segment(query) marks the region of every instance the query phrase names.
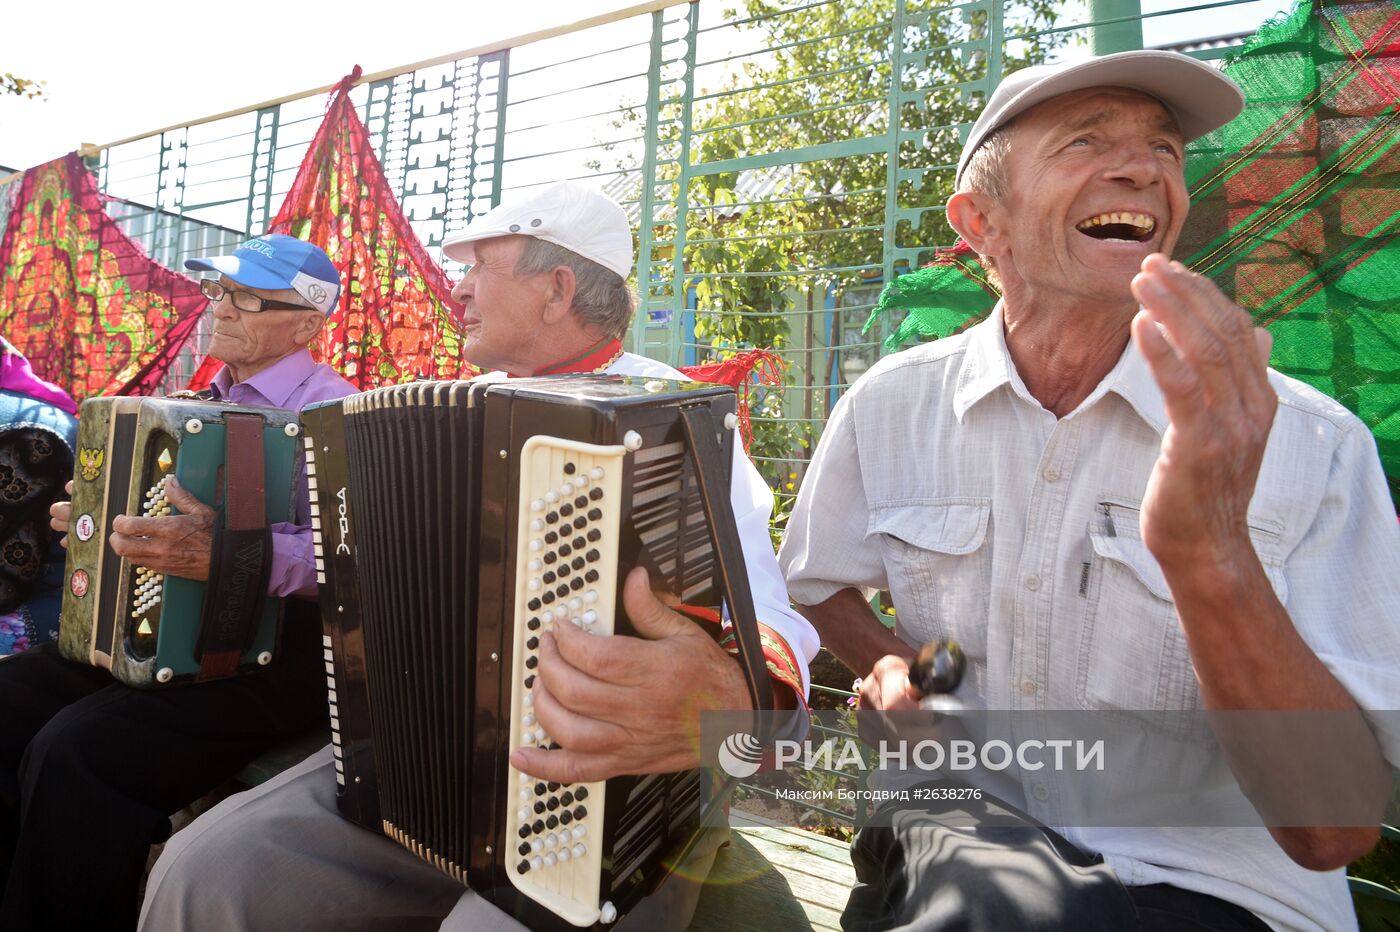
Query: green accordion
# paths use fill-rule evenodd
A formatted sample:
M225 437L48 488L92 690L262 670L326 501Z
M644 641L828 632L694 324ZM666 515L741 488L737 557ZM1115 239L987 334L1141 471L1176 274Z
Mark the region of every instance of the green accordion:
M295 461L300 430L295 412L197 400L113 397L86 400L81 406L59 639L60 652L68 659L109 669L116 679L133 687L166 686L255 671L272 662L278 648L282 600L265 596L266 562L270 557L270 524L295 520ZM227 601L223 591L211 595L209 583L156 573L118 556L109 544L113 521L118 515L159 516L178 513L164 493L170 475L191 494L221 513L210 577L218 576L224 519L238 501L246 514L251 496L259 496L265 508L252 507L267 540L254 584L263 587L249 603L232 650L225 630L219 664L211 663L209 623ZM238 554L229 554L226 563L237 565Z

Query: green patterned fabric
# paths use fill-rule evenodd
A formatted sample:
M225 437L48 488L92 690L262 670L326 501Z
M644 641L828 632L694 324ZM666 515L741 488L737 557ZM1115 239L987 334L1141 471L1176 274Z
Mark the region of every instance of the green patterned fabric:
M1188 146L1186 173L1193 208L1175 256L1210 279L1274 335L1272 366L1327 393L1356 413L1374 433L1394 498L1400 505L1400 245L1395 239L1400 212L1400 0L1302 3L1289 15L1266 25L1224 69L1245 91L1247 107L1235 121ZM956 332L989 313L997 297L974 253L963 244L937 253L933 263L888 285L866 328L885 314L907 313L885 345L888 350Z

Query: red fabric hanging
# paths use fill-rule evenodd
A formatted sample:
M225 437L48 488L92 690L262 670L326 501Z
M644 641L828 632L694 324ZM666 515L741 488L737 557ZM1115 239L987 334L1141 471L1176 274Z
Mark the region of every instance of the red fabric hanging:
M160 384L207 304L195 281L156 264L104 211L105 198L76 152L26 171L0 245L0 330L29 361L38 376L59 386L76 400L101 395L149 395Z

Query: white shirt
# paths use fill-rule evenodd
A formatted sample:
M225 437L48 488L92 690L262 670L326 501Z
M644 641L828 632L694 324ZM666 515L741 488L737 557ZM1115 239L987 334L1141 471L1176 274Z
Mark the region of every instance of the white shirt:
M882 359L846 394L833 411L789 522L780 557L795 602L818 604L845 587L892 592L900 636L913 646L935 637L955 637L968 655L969 673L959 694L968 707L1004 710L1195 710L1202 705L1199 688L1170 592L1158 564L1141 541L1138 509L1167 424L1162 396L1140 354L1131 343L1115 368L1077 409L1059 420L1028 393L1008 354L1000 310L964 333ZM1344 407L1302 383L1270 371L1279 406L1249 513L1252 540L1266 573L1303 639L1364 710L1400 709L1400 535L1372 436ZM1021 777L1028 810L1086 850L1101 853L1126 885L1167 883L1237 902L1278 928L1337 930L1356 927L1343 870L1315 873L1295 865L1262 828L1073 828L1056 819L1070 788L1042 772ZM1367 716L1389 762L1400 762L1400 737L1393 717ZM1241 794L1232 774L1223 766L1193 789L1206 794ZM1176 793L1176 786L1153 787L1149 779L1140 792Z
M809 622L791 607L785 583L774 553L768 527L773 499L772 491L744 452L743 444L736 435L731 482L731 504L743 553L757 618L786 641L799 666L805 697L810 685L809 663L820 647L818 635ZM687 377L667 365L633 353L624 353L604 370L604 374L687 381ZM492 372L478 378L497 382L508 377L505 372Z

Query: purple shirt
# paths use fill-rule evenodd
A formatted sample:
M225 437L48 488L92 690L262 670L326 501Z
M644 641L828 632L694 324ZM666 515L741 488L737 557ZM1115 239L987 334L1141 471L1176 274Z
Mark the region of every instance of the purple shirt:
M232 384L232 376L226 366L213 379L210 387L215 400L296 411L307 405L353 394L358 390L328 365L315 363L308 350L303 348L285 357L243 382ZM269 595L315 597L317 590L304 459L299 448L296 460L297 492L295 507L296 523L275 523L271 526L273 551L268 586Z

